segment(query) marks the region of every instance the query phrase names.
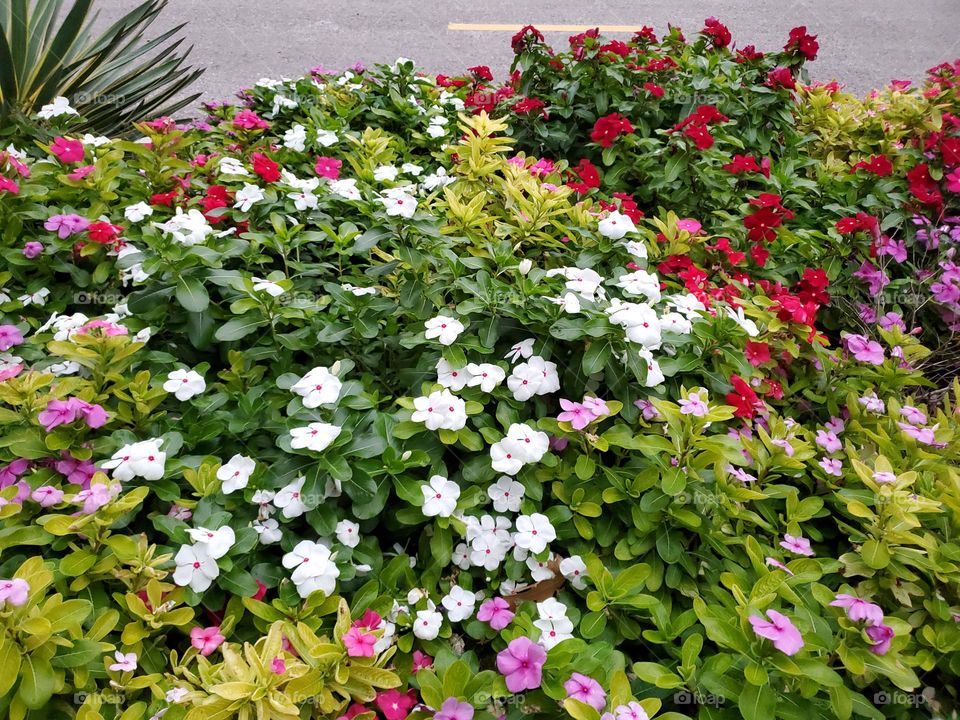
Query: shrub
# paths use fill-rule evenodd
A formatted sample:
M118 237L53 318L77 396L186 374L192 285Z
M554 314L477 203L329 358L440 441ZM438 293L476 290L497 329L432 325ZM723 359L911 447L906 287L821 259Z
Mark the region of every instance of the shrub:
M480 88L421 76L407 60L391 66L257 85L239 106L209 107L210 117L183 127L166 118L138 126L144 141L72 139L68 130L26 152L8 148L0 220L4 244L0 443L0 603L3 713L70 717L471 718L906 718L955 710L960 643L956 386L936 404L925 402L924 345L895 324L863 335L834 312L818 238L841 239L803 198L813 183L792 171L781 195L761 182L736 192L741 210L690 214L692 174L662 183L678 202L605 193L579 158L543 158L523 139L524 121L469 110ZM725 31L710 21L711 45L664 41L689 66L719 66ZM597 145L640 142L633 110L602 126ZM786 114L752 116L757 128L795 123L787 95L770 94ZM788 44L812 54L811 36L796 31ZM714 154L689 164L692 173L724 159ZM786 230L802 212L813 230ZM717 115L697 111L711 135Z

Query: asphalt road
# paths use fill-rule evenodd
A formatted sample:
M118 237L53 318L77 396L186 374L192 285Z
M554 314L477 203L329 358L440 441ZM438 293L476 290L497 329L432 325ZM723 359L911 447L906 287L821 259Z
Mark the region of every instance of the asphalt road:
M207 99L225 99L262 77L296 77L317 64L337 71L354 63L391 62L400 56L414 59L427 71L451 74L476 64L487 64L502 78L512 57L509 31L448 29L449 24L652 25L659 35L670 22L683 28L690 37L701 28L704 18L714 15L729 26L738 45L754 44L760 50L781 48L791 27L803 24L819 36L821 48L819 59L808 66L814 80L841 80L852 92L863 93L892 79L921 79L928 67L960 57L960 0L725 0L581 0L487 1L470 3L435 0L353 0L344 3L321 0L172 0L157 24L157 31L186 21L183 33L194 47L192 62L208 69L195 87ZM139 0L98 0L100 27L136 6ZM547 41L564 48L569 31L547 32ZM630 33L606 33L612 37L628 37Z

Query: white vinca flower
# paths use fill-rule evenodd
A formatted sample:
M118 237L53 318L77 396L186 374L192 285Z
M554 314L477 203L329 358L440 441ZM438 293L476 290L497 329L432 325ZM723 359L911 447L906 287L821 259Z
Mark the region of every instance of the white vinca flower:
M360 528L359 524L346 519L344 519L337 524L335 531L338 541L346 547L354 548L360 543L360 536L359 532Z
M175 216L162 223L153 223L154 227L158 228L178 243L187 246L191 246L204 243L213 230L202 213L196 209L190 209L185 214L181 208L177 207Z
M514 423L510 427L505 438L493 444L490 449L491 463L494 470L509 475L516 475L525 464L539 462L549 448L549 439L546 433L534 430L524 423Z
M336 581L340 574L339 569L334 562L329 548L322 544L305 540L297 544L292 551L283 556L282 563L285 568L293 570L291 578L297 587L299 595L304 599L316 590L320 590L328 597L335 593L336 587Z
M474 593L458 585L454 585L443 599L441 603L447 611L448 617L451 622L461 622L468 619L473 616L476 599Z
M546 515L535 513L531 515L522 515L517 518L514 539L516 546L536 554L543 552L549 543L556 539L556 532Z
M504 358L510 360L511 362L515 362L521 358L528 359L533 355L533 348L535 343L535 339L529 338L513 345Z
M104 469L113 470L112 477L117 480L124 481L129 481L136 477L141 477L147 480L158 480L163 478L166 453L160 450L162 439L155 438L123 446L111 458L100 466Z
M304 501L303 488L306 478L302 476L278 491L273 499L273 504L282 510L283 516L288 519L298 517L304 514L308 509Z
M647 367L647 375L645 383L645 387L655 387L666 381L658 362L654 359L651 351L642 347L638 353L642 361L646 363Z
M689 334L692 330L692 322L685 316L678 312L670 312L660 316L660 323L661 331L684 335Z
M467 384L471 387L475 387L479 386L483 392L491 393L506 378L506 374L504 370L497 365L489 363L483 363L481 364L469 363L466 369L470 376Z
M313 409L321 405L337 403L342 387L341 381L327 367L317 367L312 369L291 387L292 392L302 397L304 407Z
M535 583L553 578L555 575L554 571L549 567L549 563L554 557L553 553L549 553L548 559L543 560L539 560L533 555L528 556L526 560L526 564L531 573L531 577Z
M227 157L223 157L218 162L218 170L220 174L229 175L246 176L250 175L249 171L244 167L241 161L235 158Z
M604 296L604 290L600 286L604 278L590 268L564 267L547 270L547 276L552 277L556 275L561 275L566 278L565 288L585 300L594 300Z
M458 391L463 389L471 378L470 374L466 368L455 368L445 359L441 357L436 366L438 377L438 383L444 387L452 391Z
M317 130L316 140L317 144L323 147L329 147L339 142L338 137L335 132L327 130Z
M273 544L279 542L282 538L282 531L280 530L278 520L271 518L263 520L255 520L251 525L258 534L260 543L265 544Z
M216 475L222 483L221 489L224 494L229 494L237 490L245 488L256 467L256 463L251 457L235 454L229 461L218 469Z
M420 489L424 497L424 501L421 512L428 517L438 516L443 517L450 517L456 509L457 502L461 491L457 484L439 475L434 475L427 484L422 485Z
M209 556L215 560L220 558L227 554L236 541L235 531L227 525L216 530L212 530L202 527L187 530L188 535L194 540L195 546L203 546Z
M441 628L443 620L443 616L434 609L425 609L417 612L413 624L413 632L416 637L420 639L429 641L437 638Z
M659 302L661 298L660 283L658 276L653 273L649 273L643 270L639 270L622 275L617 282L616 285L629 295L638 295L646 297L648 303L655 303Z
M303 427L290 429L291 441L291 447L295 449L306 449L316 452L322 452L341 434L341 428L332 424L315 422Z
M361 200L361 194L356 185L356 179L341 179L332 181L328 185L330 192L346 200Z
M650 305L627 302L623 302L615 298L605 310L611 323L621 326L628 341L642 345L646 350L658 349L662 343L660 321L656 312Z
M736 310L729 306L725 306L724 309L727 316L733 320L751 337L756 337L759 333L759 329L754 321L745 317L743 308L739 306Z
M412 218L416 211L418 203L415 197L407 193L402 191L402 188L396 188L401 192L394 192L384 193L384 196L376 199L385 207L388 216L399 217L407 219Z
M519 512L525 491L524 485L508 476L501 476L494 484L488 487L487 493L493 503L494 510L498 512Z
M464 330L464 325L458 320L444 315L440 315L425 322L425 337L428 339L436 339L443 345L447 346L451 345Z
M612 211L598 223L598 232L603 236L609 239L615 240L619 240L629 233L637 232L637 229L630 217L615 211Z
M277 283L264 279L256 277L250 277L253 284L253 290L256 292L266 292L273 297L278 297L282 295L286 292L284 288Z
M127 221L135 223L138 223L142 221L153 214L153 208L145 202L141 201L141 202L128 206L124 210L124 216Z
M194 592L201 593L208 589L212 583L219 575L219 568L215 559L210 556L206 547L202 545L184 545L178 551L175 557L176 568L173 575L174 582L180 586L189 586Z
M204 392L206 388L205 380L200 374L192 370L178 369L168 374L166 382L163 385L163 389L169 393L173 393L178 400L185 401Z
M248 183L244 183L243 187L236 192L234 207L238 209L242 212L248 212L254 204L264 199L265 195L263 190L259 186Z
M516 400L525 401L536 395L548 394L559 390L559 377L556 364L539 356L531 356L528 361L515 366L511 374L507 379L507 385Z
M65 115L77 115L78 113L70 104L68 98L61 96L56 96L51 103L43 105L36 115L42 119L49 119Z
M399 169L392 165L379 165L374 171L374 179L381 182L386 181L392 182L398 177Z
M444 389L439 391L435 391L428 396L422 396L414 399L414 406L415 410L411 417L413 422L423 422L429 430L445 429L450 430L459 430L465 427L467 418L464 400Z
M575 555L560 561L559 568L561 573L571 584L574 588L583 590L586 586L584 580L588 575L586 566L580 555Z
M283 135L283 146L298 152L304 152L306 145L306 129L303 125L296 123L289 128Z

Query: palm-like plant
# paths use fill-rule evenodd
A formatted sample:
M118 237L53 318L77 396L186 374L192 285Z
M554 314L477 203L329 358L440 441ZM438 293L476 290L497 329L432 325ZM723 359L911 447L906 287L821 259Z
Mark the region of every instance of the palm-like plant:
M167 4L167 0L147 0L116 22L96 38L91 32L92 17L88 17L93 0L75 0L67 11L64 0L0 0L0 119L13 115L32 113L58 96L65 96L85 120L80 129L117 134L128 130L132 122L173 114L199 96L177 97L181 91L197 79L204 71L184 65L191 48L178 52L182 37L168 42L184 25L178 26L150 40L144 40L144 33Z

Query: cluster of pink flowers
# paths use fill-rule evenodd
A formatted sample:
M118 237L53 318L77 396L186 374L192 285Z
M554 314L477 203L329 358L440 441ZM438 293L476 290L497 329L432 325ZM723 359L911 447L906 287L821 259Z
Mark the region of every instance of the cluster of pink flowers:
M892 628L884 624L884 615L880 606L852 595L840 593L836 595L835 600L830 603L831 606L844 608L849 619L854 622L866 622L865 632L871 643L870 649L874 654L883 655L887 653L895 634Z
M565 399L560 399L560 405L563 411L558 415L557 420L561 422L569 422L574 430L582 430L595 421L608 415L610 411L605 401L599 398L586 396L581 403Z
M39 422L48 433L60 425L68 424L82 418L89 428L99 428L106 424L108 417L106 411L101 405L89 403L77 398L69 398L65 400L51 400L46 407L39 415Z

